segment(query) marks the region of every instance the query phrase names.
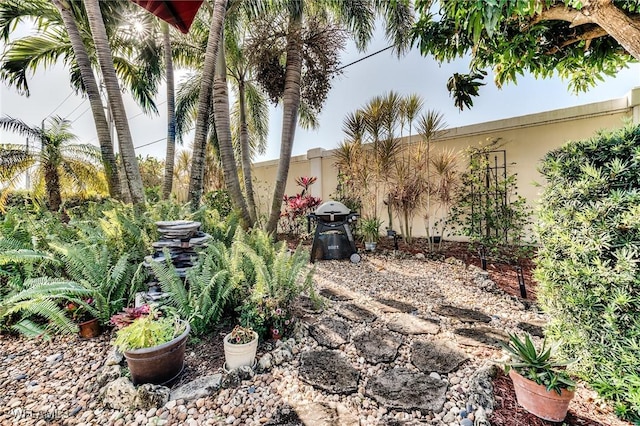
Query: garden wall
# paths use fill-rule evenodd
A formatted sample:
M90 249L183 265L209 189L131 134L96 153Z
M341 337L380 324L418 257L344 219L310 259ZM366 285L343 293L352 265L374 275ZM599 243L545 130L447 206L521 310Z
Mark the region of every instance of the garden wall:
M477 146L499 138L505 151L509 172L518 172L518 192L533 206L539 197L539 189L535 183L542 183L542 177L537 171L540 159L549 151L559 147L569 140L577 140L591 137L597 130L617 128L621 127L625 120L631 120L635 123L640 123L640 87L631 90L627 96L616 99L573 107L448 129L437 135L432 141L434 150L445 148L463 151L472 146ZM311 188L312 195L328 200L335 191L337 184L337 170L335 166L334 151L321 148L315 148L307 151L306 155L292 157L286 191L287 196L300 192L295 183L295 178L301 176L315 176L319 179ZM278 159L254 164L254 176L257 182L256 189L261 214L267 212L277 169ZM421 213L416 216L413 224L414 236L425 236L424 222ZM386 212L382 205L379 211ZM383 220L387 213L380 215Z

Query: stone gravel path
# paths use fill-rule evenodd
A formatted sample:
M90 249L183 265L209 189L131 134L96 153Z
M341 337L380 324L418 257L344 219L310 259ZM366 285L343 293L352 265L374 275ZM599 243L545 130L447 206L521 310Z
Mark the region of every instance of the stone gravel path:
M483 414L482 403L488 398L473 385L489 361L502 357L495 345L506 333L541 326L545 317L500 291L480 269L464 267L453 260L447 263L408 259L365 256L360 264L330 261L316 263L315 283L326 303L322 312L306 311L295 340L290 340L261 360L261 364L274 364L271 368L224 388L210 390L192 400L174 399L160 407L129 411L106 408L98 399L98 377L111 350L107 335L87 341L72 337L58 337L49 343L0 335L0 424L81 424L86 425L209 424L256 425L260 424L357 425L418 424L467 426ZM188 350L197 351L197 345L189 345Z

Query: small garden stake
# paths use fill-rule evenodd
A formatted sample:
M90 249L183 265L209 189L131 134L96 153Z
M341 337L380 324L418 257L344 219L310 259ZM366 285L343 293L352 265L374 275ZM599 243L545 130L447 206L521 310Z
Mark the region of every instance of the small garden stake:
M527 295L525 284L525 281L522 267L518 265L514 267L516 271L521 297L526 299Z

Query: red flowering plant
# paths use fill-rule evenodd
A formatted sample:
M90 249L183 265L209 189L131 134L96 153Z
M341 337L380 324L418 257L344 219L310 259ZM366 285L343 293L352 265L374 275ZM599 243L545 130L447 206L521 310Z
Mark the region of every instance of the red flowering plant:
M95 301L93 298L87 298L83 299L80 299L68 301L64 308L67 314L74 322L78 323L82 323L96 318L96 314Z
M269 318L270 328L271 334L273 338L279 338L291 332L294 322L294 320L289 310L278 306L273 306L269 311Z
M145 304L138 307L129 308L125 308L122 312L112 315L110 322L117 328L121 329L131 324L137 319L150 314L151 308L149 304ZM157 316L160 315L160 311L155 311Z
M321 203L321 198L313 196L309 194L309 187L316 182L317 177L303 177L295 178L296 185L302 187L302 191L292 196L283 195L284 210L280 216L280 226L282 231L290 236L301 237L305 228L305 218L316 207Z

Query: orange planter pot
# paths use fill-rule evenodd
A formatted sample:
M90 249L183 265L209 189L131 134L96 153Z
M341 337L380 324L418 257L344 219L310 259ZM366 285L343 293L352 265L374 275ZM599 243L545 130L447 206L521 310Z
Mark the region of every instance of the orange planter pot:
M529 412L542 419L555 422L559 422L565 419L568 409L569 404L575 393L564 388L559 395L555 390L547 391L545 386L539 385L532 381L525 378L519 374L512 368L509 373L510 378L512 379L518 403Z
M78 324L80 337L85 338L90 338L97 337L101 332L100 323L99 325L98 319L91 319L91 320Z

